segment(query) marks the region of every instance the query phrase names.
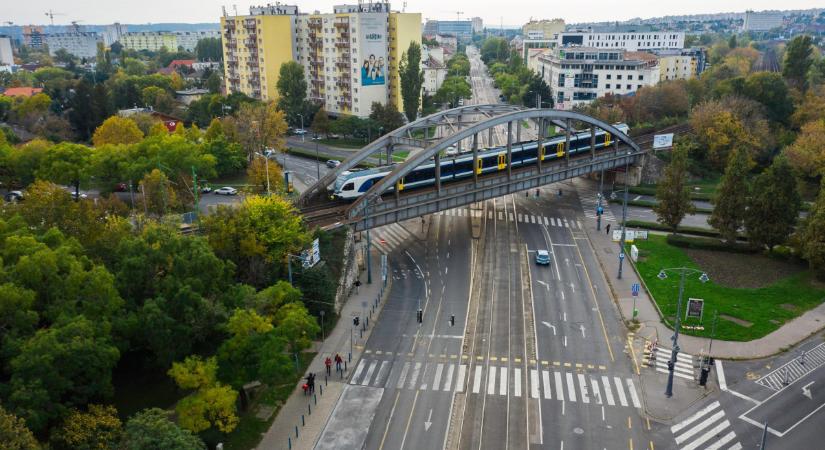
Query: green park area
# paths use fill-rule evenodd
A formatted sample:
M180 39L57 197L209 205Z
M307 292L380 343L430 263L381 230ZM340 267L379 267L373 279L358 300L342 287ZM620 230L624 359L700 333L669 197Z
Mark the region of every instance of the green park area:
M756 254L681 248L668 244L666 236L651 234L649 239L635 242L639 250L639 258L636 267L666 320L667 325L672 328L676 313L680 277L678 271L668 271L664 280L657 277L661 269L687 267L706 272L710 280L703 284L699 279L699 273L686 273L682 314L682 333L710 338L714 313L718 312L715 339L736 341L748 341L765 336L806 311L820 304L825 296L825 285L815 280L805 265L789 261ZM701 320L694 318L685 319L685 309L688 298L704 299L704 312Z

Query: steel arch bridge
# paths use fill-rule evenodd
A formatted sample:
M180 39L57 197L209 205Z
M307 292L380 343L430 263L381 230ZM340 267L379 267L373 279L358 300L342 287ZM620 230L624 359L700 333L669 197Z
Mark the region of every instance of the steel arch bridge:
M547 109L525 109L517 106L501 105L472 105L436 113L403 126L368 145L323 177L300 197L299 205L306 206L313 196L318 197L334 182L338 175L355 166L376 152L386 151L388 157L397 145L422 148L403 163L393 167L392 171L351 204L339 210L337 222L352 224L356 230L364 230L546 185L575 177L605 170L610 170L639 162L644 152L630 137L610 124L586 115L570 111ZM520 137L521 124L525 121L534 121L538 124L540 149L549 125L554 124L565 130L564 157L548 163L537 157L535 164L514 169L509 163L496 174L480 175L474 169L472 178L442 184L439 169L440 155L443 150L467 140L472 142L473 168L477 167L479 152L479 135L487 131L489 140L495 127L506 126L506 162L511 161L512 145L522 139L514 139L513 130ZM435 160L435 186L405 191L394 187L410 172L431 159ZM571 156L568 151L573 122L590 127L590 151ZM596 128L612 135L612 149L606 148L596 151ZM431 139L427 131L434 126L450 129L446 136ZM424 139L413 138L413 131L424 129Z

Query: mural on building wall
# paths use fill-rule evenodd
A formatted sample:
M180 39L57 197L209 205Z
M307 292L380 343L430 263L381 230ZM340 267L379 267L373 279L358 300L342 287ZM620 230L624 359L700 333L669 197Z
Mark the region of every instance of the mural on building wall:
M361 26L364 32L363 57L361 64L361 86L373 86L384 85L386 77L386 41L385 37L386 29L385 15L381 14L376 17L365 17L361 19Z

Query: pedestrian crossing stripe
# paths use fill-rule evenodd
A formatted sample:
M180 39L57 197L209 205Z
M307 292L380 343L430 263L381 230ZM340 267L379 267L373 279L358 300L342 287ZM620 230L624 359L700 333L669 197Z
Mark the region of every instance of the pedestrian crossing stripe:
M731 443L736 439L736 435L731 426L730 422L725 417L725 411L721 409L718 401L714 401L675 425L671 426L671 432L679 449L684 450L718 450L724 448L731 450L740 450L743 446L738 442Z
M348 384L355 385L388 388L393 386L397 389L450 392L463 392L469 382L469 394L522 397L527 395L534 399L565 401L599 405L641 408L640 399L632 378L597 376L565 371L528 368L526 374L521 367L491 366L475 365L408 361L398 362L362 359L355 368Z
M804 353L804 361L801 355L798 355L791 360L764 376L754 381L758 384L773 390L777 391L813 370L825 364L825 342L812 348Z
M398 223L394 223L380 227L371 230L371 236L372 246L380 252L386 254L406 243L414 235L402 225Z
M591 185L584 186L585 182L584 180L575 180L574 182L585 217L589 219L596 219L598 216L596 211L599 205L598 189ZM601 203L603 208L602 221L605 222L618 222L608 206L607 200L603 198Z
M491 220L495 219L502 220L516 221L520 223L542 225L549 227L577 228L581 229L583 224L578 220L543 216L539 216L523 213L518 213L489 210L487 212L487 219ZM434 214L438 216L461 217L482 217L482 211L472 211L465 208L455 208L449 210L441 211Z
M677 354L677 359L674 365L674 376L690 380L696 380L695 368L696 364L695 362L696 358L689 354L681 352ZM672 350L660 347L655 347L652 351L652 357L649 361L648 365L654 367L657 372L664 373L669 373L668 362L671 358Z
M605 365L597 364L561 361L537 360L529 359L530 365L536 365L575 368L581 371L591 370L606 371L607 367ZM472 358L466 354L428 354L428 361L439 363L454 362L459 359L466 361ZM411 360L415 357L415 353L406 353L366 349L363 354L371 355L392 357L393 355L401 357L405 356ZM474 359L480 363L487 361L494 362L506 362L510 360L506 357L490 356L486 358L481 355L476 355ZM519 357L515 357L511 359L515 363L521 363L525 360Z

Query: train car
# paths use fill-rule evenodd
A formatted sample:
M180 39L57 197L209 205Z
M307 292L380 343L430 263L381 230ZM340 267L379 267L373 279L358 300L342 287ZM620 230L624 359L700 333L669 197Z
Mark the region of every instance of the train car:
M506 146L500 146L479 151L477 166L473 168L473 156L471 151L440 159L440 174L442 183L473 177L474 170L480 175L506 170L508 164ZM333 197L352 201L367 192L374 184L392 172L394 165L364 170L346 171L339 175L333 186ZM510 165L514 168L535 164L540 159L548 162L565 157L565 135L549 138L544 141L542 155L538 151L538 143L534 141L526 141L512 144ZM389 189L408 190L435 185L435 161L432 160L414 169L397 182L394 188ZM590 150L590 130L571 134L569 152L571 156ZM596 133L596 150L607 148L614 142L611 134L599 129ZM629 132L629 127L625 124L613 125L625 134Z

